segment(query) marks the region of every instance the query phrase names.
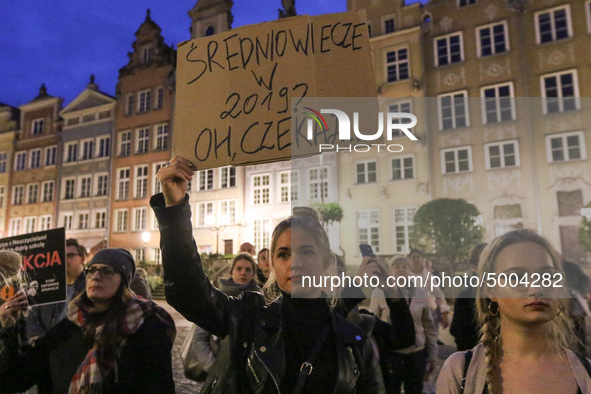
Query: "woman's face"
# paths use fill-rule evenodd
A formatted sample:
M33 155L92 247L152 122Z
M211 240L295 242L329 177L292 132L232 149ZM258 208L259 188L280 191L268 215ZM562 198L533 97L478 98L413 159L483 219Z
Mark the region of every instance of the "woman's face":
M409 276L410 272L410 270L408 264L402 263L394 263L391 268L391 274L395 277Z
M320 288L311 287L312 277L321 277L324 273L324 262L322 250L318 246L314 237L304 230L296 228L292 228L284 231L278 238L272 258L272 263L279 287L284 292L301 297L314 297L320 295ZM309 281L306 279L305 283L306 287L302 287L304 275L310 277Z
M260 270L261 270L265 277L268 277L269 271L269 253L268 251L264 251L259 253L258 258L258 266Z
M411 267L413 272L418 273L422 272L424 266L423 263L423 258L422 254L416 251L415 251L411 253L409 257L411 262Z
M113 299L123 279L121 275L113 268L107 265L99 263L96 263L89 267L86 278L86 292L89 299L94 302L101 303L108 303Z
M248 260L242 259L237 261L231 273L231 276L235 284L248 284L253 280L254 276L254 272L251 264Z
M497 256L495 267L496 277L507 277L509 281L506 286L502 278L501 286L491 289L492 300L498 303L501 320L506 319L514 323L528 325L543 323L553 320L558 312L558 295L555 288L551 287L556 281L553 276L556 272L551 257L543 247L533 242L522 242L505 247ZM543 276L553 278L547 282L542 280ZM540 280L535 281L539 274ZM529 280L529 285L524 282Z

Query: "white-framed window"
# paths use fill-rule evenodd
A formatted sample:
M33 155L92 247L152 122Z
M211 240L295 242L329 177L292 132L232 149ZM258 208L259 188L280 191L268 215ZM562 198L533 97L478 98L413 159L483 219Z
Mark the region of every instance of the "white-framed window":
M6 194L6 187L4 186L0 186L0 208L4 208L5 204Z
M149 129L150 128L146 127L145 128L141 128L137 130L136 137L136 153L147 153L149 149Z
M220 200L220 217L226 217L226 224L231 225L236 223L236 200Z
M410 101L402 100L404 101L399 101L388 103L388 112L393 113L405 113L412 114L412 107ZM400 129L395 129L391 131L393 137L401 137L405 135ZM400 118L392 117L392 124L403 124L402 119ZM407 129L412 133L412 128Z
M42 231L48 230L52 229L52 215L43 215L39 217L40 221L39 230Z
M147 225L147 208L145 207L142 207L138 208L134 208L133 211L133 230L136 231L141 231L146 229L147 228L146 223Z
M130 168L119 168L117 171L117 200L125 200L129 199L130 181Z
M509 50L509 45L508 26L506 21L503 21L476 27L477 36L478 56L481 57L485 57L508 52Z
M107 196L108 192L109 181L109 177L108 174L100 174L95 177L96 181L96 185L95 189L96 191L95 195L98 196Z
M206 170L202 170L198 171L197 176L198 174L198 190L200 191L209 190L213 189L213 182L214 170L212 169L208 169Z
M317 167L315 168L311 168L308 170L309 192L310 200L320 200L328 198L328 184L329 186L328 177L328 167Z
M82 177L81 177L79 182L80 188L79 198L89 198L91 197L92 189L92 177L90 176L84 176Z
M476 4L477 0L458 0L458 7L464 7L469 5Z
M27 152L17 152L15 156L15 166L14 164L15 171L19 171L27 169L26 168L26 166Z
M469 125L468 100L466 91L459 91L438 96L439 122L440 130L447 130L468 127Z
M517 140L508 140L510 141L505 141L485 144L484 148L485 150L485 157L486 169L494 169L512 167L520 167L519 146Z
M280 195L280 202L284 203L292 201L292 188L293 184L292 179L292 171L284 171L279 173ZM297 188L296 190L296 201L297 199ZM296 183L297 181L297 174L296 176Z
M140 113L149 111L151 108L151 92L150 90L147 90L139 92L138 99L138 112L141 112Z
M409 57L408 48L398 48L400 49L385 50L385 59L386 81L389 82L395 82L408 79L410 71L409 62Z
M197 221L198 227L205 227L209 225L208 220L208 216L213 216L214 212L214 202L198 202L197 205L197 212L198 216Z
M20 218L13 218L10 220L9 227L9 236L13 236L20 235L20 231L22 219Z
M161 186L160 181L159 181L157 176L158 172L166 162L161 162L153 164L153 194L157 194L161 192ZM191 191L188 188L187 192Z
M162 109L163 107L164 92L164 88L160 87L156 89L156 98L155 109Z
M415 207L401 207L399 208L395 208L394 212L395 226L395 249L397 253L409 254L410 250L410 243L414 230L414 216L417 210Z
M54 195L54 181L46 181L42 183L42 202L49 202L53 201Z
M64 144L64 163L69 163L77 161L78 143L76 142L69 142Z
M43 133L44 129L44 119L40 118L41 119L36 119L32 121L32 125L31 132L32 135L39 135Z
M414 156L402 156L392 158L391 163L391 171L392 169L391 178L393 180L399 180L410 179L415 178L414 160Z
M261 174L253 176L253 205L268 204L270 201L270 174Z
M133 94L128 94L126 95L125 108L125 115L127 115L128 116L133 114L134 112L134 98Z
M356 163L356 184L373 183L377 182L377 160L371 160L369 161L365 161Z
M134 198L143 198L147 197L148 191L148 165L135 166L135 183Z
M6 173L7 171L7 165L8 153L6 152L0 152L0 173Z
M131 150L132 132L130 131L119 132L119 137L118 146L119 144L118 156L122 157L131 155Z
M458 32L434 38L434 44L435 66L442 66L459 62L464 61L463 46L463 36L461 32Z
M154 145L156 150L164 150L168 149L169 145L169 127L168 123L163 123L165 124L160 124L155 126L156 131L155 140L155 145Z
M92 139L89 139L81 141L81 155L80 160L90 160L93 158L94 150L94 140Z
M56 165L57 161L57 146L51 146L45 148L45 166L51 166Z
M160 265L162 264L162 256L160 248L152 248L152 260L155 264Z
M270 246L271 231L272 229L271 219L266 218L262 219L254 219L254 238L253 242L254 244L255 250L260 250L264 248L269 248Z
M41 158L42 150L40 149L34 149L30 151L30 159L29 168L33 169L40 168L41 166Z
M73 199L75 198L76 186L76 179L74 178L65 178L63 182L63 188L64 192L63 193L63 199L67 200L69 199Z
M133 253L135 261L138 262L145 262L144 253L144 248L141 248L137 249L133 249Z
M78 213L78 215L77 219L78 219L77 225L77 229L82 230L90 229L89 228L89 218L90 214L87 212Z
M98 158L109 157L110 155L110 139L109 135L104 137L100 137L98 138L97 149L97 153L96 157Z
M128 217L129 213L127 209L120 209L114 211L115 221L115 231L118 232L126 232L128 227Z
M102 229L106 228L106 211L96 211L94 214L94 228L97 229Z
M472 171L472 160L471 147L467 146L468 147L460 147L448 149L441 150L441 156L442 174L450 174L464 172L468 172Z
M515 105L512 81L508 83L500 84L481 88L481 97L483 97L482 104L483 124L487 124L513 120L515 119Z
M546 137L547 159L549 163L565 162L575 160L585 160L586 158L585 136L583 131L571 132L548 135Z
M566 39L573 36L572 24L569 5L562 6L537 12L534 14L536 33L536 38L537 44L542 44Z
M236 185L236 168L231 166L220 167L220 188L226 188L235 187Z
M366 244L371 245L374 252L379 254L380 250L379 229L380 222L378 210L364 210L357 212L357 232L359 244Z
M62 215L62 225L65 229L66 230L72 230L73 226L73 214L71 213L67 213Z
M30 204L34 204L38 202L39 188L39 184L37 183L27 184L27 203Z
M30 217L25 217L24 226L25 224L24 232L25 234L32 233L36 231L36 217L32 216L28 216Z
M544 113L548 114L580 109L578 79L577 70L569 70L557 73L547 74L540 77Z
M24 201L25 186L23 185L15 185L17 186L13 186L12 199L12 205L22 205Z

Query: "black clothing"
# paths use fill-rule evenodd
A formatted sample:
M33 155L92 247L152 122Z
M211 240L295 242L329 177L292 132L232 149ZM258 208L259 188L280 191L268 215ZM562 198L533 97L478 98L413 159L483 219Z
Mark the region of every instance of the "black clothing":
M469 288L462 291L455 300L453 317L450 327L450 333L454 336L458 351L463 351L471 349L478 344L480 339L479 328L476 317L476 288Z

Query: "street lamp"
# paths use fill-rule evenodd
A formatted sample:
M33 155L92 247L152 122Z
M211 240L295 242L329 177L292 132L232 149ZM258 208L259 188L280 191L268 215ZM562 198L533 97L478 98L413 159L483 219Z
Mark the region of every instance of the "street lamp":
M141 237L144 244L143 245L143 250L144 248L143 255L143 262L145 265L147 258L146 260L147 252L147 243L149 242L151 237L151 233L147 231L143 231L145 232L142 232Z
M216 255L219 254L219 231L224 229L226 225L227 225L229 221L229 216L225 215L220 216L219 224L218 222L216 226L216 217L213 215L208 215L205 219L205 224L209 227L211 231L216 231L216 245L215 252L216 250Z

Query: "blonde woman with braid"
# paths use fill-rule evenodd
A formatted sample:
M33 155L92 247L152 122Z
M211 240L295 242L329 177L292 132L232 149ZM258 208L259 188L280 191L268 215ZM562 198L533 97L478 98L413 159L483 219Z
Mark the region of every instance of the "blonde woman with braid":
M568 298L563 288L551 287L555 283L564 285L564 280L559 283L554 279L563 275L561 262L551 245L542 237L530 230L519 230L502 235L493 240L484 250L480 259L478 273L480 279L483 274L519 278L520 282L505 286L487 287L487 282L478 289L476 302L478 319L482 327L480 344L470 351L456 353L449 357L443 366L437 382L437 393L486 393L490 394L511 393L559 393L570 394L591 392L590 364L588 359L577 357L571 349L574 338L568 312ZM532 285L534 278L548 273L553 279L537 288ZM529 285L522 280L527 275Z

